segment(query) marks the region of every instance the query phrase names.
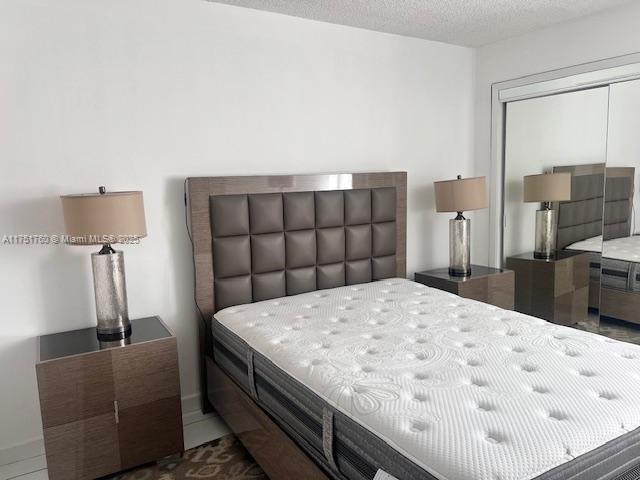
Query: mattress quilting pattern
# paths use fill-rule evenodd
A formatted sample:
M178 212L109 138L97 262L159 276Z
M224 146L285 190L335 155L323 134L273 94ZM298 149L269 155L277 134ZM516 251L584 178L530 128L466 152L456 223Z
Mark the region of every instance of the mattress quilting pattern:
M391 279L227 308L215 314L218 322L243 339L252 348L335 407L433 475L444 480L528 480L640 427L640 351L639 347L459 297L403 279Z
M583 240L576 242L565 247L568 250L586 251L599 253L602 252L602 235L598 235L600 236L593 237Z
M604 257L619 260L631 262L640 262L640 235L633 235L633 236L617 238L605 241L603 246L602 240L602 236L593 237L570 245L566 248L570 250L575 250L595 252L602 252Z
M608 240L605 241L602 247L603 257L632 262L640 262L640 235L633 235L635 236L624 237Z

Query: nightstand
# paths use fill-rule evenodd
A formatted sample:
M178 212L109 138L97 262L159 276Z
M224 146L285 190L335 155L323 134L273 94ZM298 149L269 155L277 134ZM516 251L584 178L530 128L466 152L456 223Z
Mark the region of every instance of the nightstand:
M422 284L449 292L467 298L490 304L509 310L514 309L514 271L481 266L471 265L471 275L467 277L450 276L448 268L443 268L415 273L415 281Z
M563 250L557 252L553 258L547 260L535 258L533 252L507 257L506 264L507 268L514 270L516 275L516 294L515 309L520 312L541 318L557 324L570 325L586 320L588 315L589 279L589 257L586 253Z
M127 340L105 343L98 342L95 327L48 335L39 337L39 355L36 367L48 471L50 480L80 480L97 478L149 462L184 450L177 345L175 336L157 316L132 320L132 334Z

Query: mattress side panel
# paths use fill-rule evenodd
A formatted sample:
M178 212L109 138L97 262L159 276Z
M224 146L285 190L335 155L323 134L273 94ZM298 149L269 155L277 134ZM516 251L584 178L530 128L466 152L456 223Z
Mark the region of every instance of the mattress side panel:
M402 480L439 480L412 462L369 431L346 416L334 410L322 399L259 353L253 351L254 376L257 394L257 403L309 454L317 461L321 462L326 469L331 469L323 453L322 436L322 415L325 408L331 409L334 414L334 457L340 471L336 478L346 478L350 480L372 480L379 467ZM214 319L213 324L214 348L214 359L218 364L246 393L250 394L247 360L247 352L252 350L242 339Z

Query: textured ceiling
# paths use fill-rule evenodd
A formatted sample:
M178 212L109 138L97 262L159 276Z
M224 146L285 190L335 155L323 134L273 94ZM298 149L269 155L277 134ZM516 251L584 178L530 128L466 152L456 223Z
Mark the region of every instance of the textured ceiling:
M210 0L222 3L246 7L339 24L467 46L478 46L524 33L556 23L572 19L630 2L630 0Z

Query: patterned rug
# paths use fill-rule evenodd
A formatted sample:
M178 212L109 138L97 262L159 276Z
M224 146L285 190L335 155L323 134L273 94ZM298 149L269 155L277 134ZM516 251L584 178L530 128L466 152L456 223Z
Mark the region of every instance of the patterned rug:
M183 456L174 456L161 460L156 463L110 477L111 480L187 480L191 479L204 480L269 480L266 475L240 443L234 435L228 435L212 442L186 451Z

